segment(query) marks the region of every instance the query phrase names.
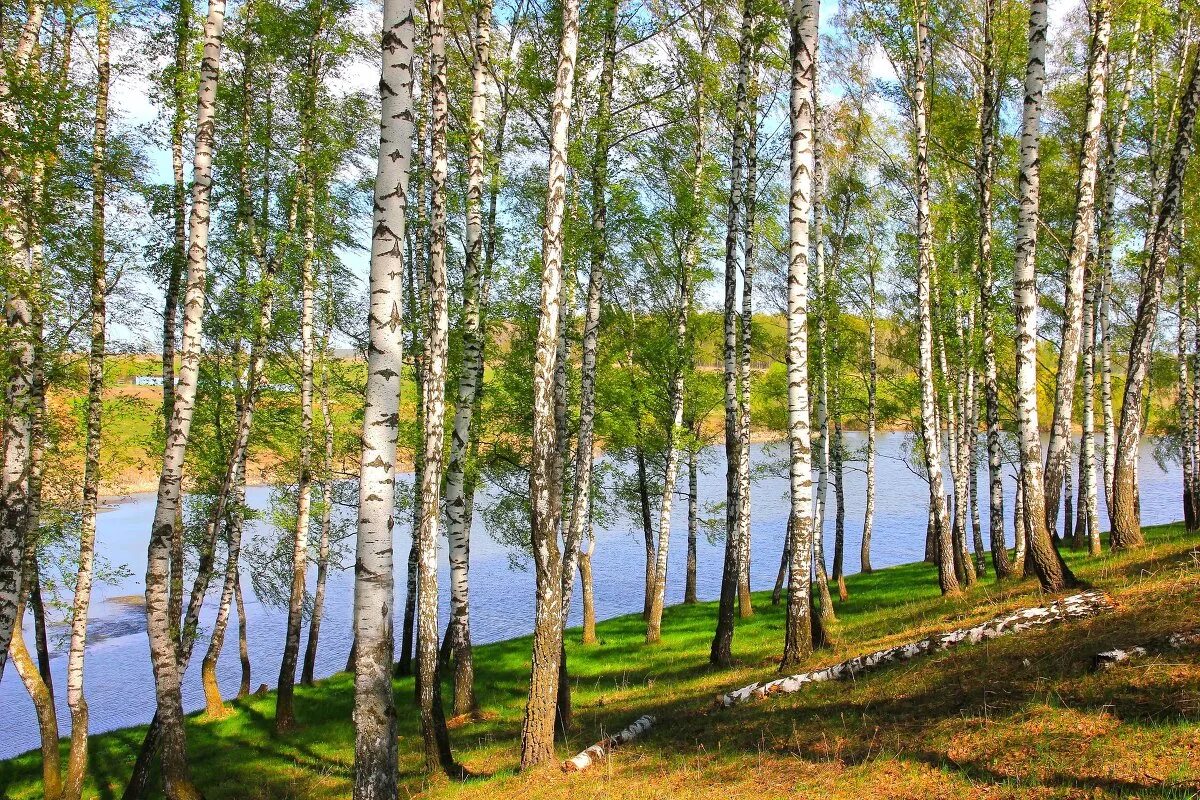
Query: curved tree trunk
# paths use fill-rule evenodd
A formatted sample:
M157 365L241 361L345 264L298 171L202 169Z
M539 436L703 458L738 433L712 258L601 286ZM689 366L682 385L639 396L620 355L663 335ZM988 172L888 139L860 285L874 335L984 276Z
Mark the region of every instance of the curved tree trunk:
M22 594L21 560L30 499L28 482L31 454L31 386L34 370L35 343L33 333L33 312L37 299L32 292L37 277L30 273L25 261L26 245L16 193L6 191L0 197L0 211L5 221L2 232L7 250L6 272L10 286L5 302L5 320L9 366L5 398L6 413L0 438L0 583L0 679L3 674L17 619L17 610ZM12 97L14 88L10 76L19 80L25 71L37 42L45 7L41 0L35 0L27 6L27 17L5 70L0 70L0 127L7 131L16 129L18 111ZM16 186L20 180L20 164L11 162L3 165L3 184Z
M169 610L169 574L174 540L178 534L178 513L180 509L182 470L190 433L200 361L208 250L217 88L225 12L225 0L210 0L204 31L204 44L198 89L196 142L193 158L192 198L189 220L189 245L180 370L170 419L147 558L146 589L147 626L155 678L162 743L161 757L166 793L171 800L186 800L201 795L191 782L184 729L181 691L182 664Z
M1151 362L1152 342L1171 242L1180 207L1184 176L1192 148L1197 101L1200 97L1200 74L1194 61L1180 107L1176 136L1165 183L1163 196L1151 243L1148 267L1143 277L1132 335L1118 436L1117 460L1114 475L1111 544L1114 549L1132 548L1144 544L1137 507L1136 465L1140 444L1143 400L1142 393Z

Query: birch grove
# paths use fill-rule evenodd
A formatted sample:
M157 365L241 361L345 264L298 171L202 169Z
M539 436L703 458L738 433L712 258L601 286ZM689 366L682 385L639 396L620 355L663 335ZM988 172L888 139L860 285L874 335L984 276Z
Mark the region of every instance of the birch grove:
M620 782L677 742L675 700L658 697L670 669L697 669L697 681L754 663L778 663L780 674L718 696L723 711L997 637L1129 610L1117 573L1178 545L1200 529L1200 208L1188 202L1200 81L1193 9L1131 5L864 0L763 3L483 0L462 4L384 0L381 18L345 0L170 0L164 5L26 1L0 10L0 347L0 675L31 698L19 731L46 797L202 798L246 777L224 756L251 734L269 737L237 757L288 758L295 795L322 762L322 787L366 800L445 790L518 767L535 787L547 767ZM858 619L883 591L924 615L966 614L982 598L1061 595L1100 577L1104 589L1039 601L979 624L860 648ZM1165 630L1087 651L1109 682L1136 659L1191 652L1196 632ZM145 617L149 670L122 659L126 604ZM609 683L609 669L634 638L650 666ZM143 679L153 707L111 710L114 668L135 702ZM646 708L611 708L608 694L637 687ZM814 654L827 647L866 653L823 666ZM148 527L108 511L143 503ZM128 544L146 551L145 574L130 574ZM988 658L1008 659L1027 645L1016 635ZM260 795L282 792L279 775L264 768ZM93 736L138 721L136 735Z

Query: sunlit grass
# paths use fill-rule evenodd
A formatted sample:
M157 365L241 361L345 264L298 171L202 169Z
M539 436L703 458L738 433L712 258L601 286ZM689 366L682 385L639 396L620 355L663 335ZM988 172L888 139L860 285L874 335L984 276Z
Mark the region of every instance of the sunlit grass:
M800 693L718 712L712 705L718 693L773 674L782 642L784 611L765 593L755 594L755 616L738 622L733 670L714 670L706 663L717 608L711 603L667 609L661 645L646 646L640 614L600 623L600 645L581 647L577 629L567 633L576 725L559 749L564 758L647 712L660 718L651 734L584 776L515 772L530 658L529 637L476 647L475 660L481 719L456 726L451 733L458 758L477 777L462 785L421 774L420 736L411 679L396 680L402 795L534 798L564 797L701 797L1090 796L1194 797L1200 789L1200 659L1195 651L1153 657L1095 676L1087 668L1098 650L1200 625L1200 540L1177 525L1147 529L1149 545L1135 552L1095 559L1065 551L1082 579L1113 594L1117 611L1094 619L1012 636L881 671L852 683L814 684ZM234 705L235 713L220 721L189 717L189 738L196 779L209 798L337 798L349 796L352 773L352 676L341 674L297 691L298 734L279 739L272 734L274 696L251 697ZM997 584L989 578L961 598L941 599L932 565L911 564L848 577L850 600L837 604L836 649L812 656L813 667L988 617L1040 600L1034 581ZM118 797L142 735L140 728L94 736L88 796ZM31 753L0 765L0 786L14 798L40 797L38 755Z

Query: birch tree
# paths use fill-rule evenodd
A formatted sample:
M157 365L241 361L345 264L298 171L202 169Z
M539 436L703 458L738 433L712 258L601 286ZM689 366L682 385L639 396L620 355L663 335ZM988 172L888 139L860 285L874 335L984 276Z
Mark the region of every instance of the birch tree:
M1029 52L1025 77L1022 125L1020 146L1019 211L1016 239L1015 288L1017 337L1016 342L1016 398L1024 521L1027 532L1027 554L1044 591L1058 591L1074 582L1073 576L1057 552L1047 526L1037 402L1037 289L1035 256L1038 231L1040 175L1039 168L1040 121L1045 75L1047 20L1047 0L1031 0L1029 23Z
M811 197L813 188L815 121L814 92L816 68L819 4L816 0L794 0L789 8L790 50L790 90L789 94L790 148L789 238L787 290L787 353L790 507L787 550L789 554L785 640L780 670L790 668L812 653L813 641L811 617L812 517L811 440L810 436L807 327Z
M445 502L450 553L451 615L446 637L455 664L454 697L454 714L467 714L475 708L474 675L470 638L468 578L471 518L467 517L466 467L471 441L471 427L475 411L478 386L482 376L484 336L481 326L481 294L485 278L483 270L483 235L484 143L491 44L492 0L480 0L476 5L471 73L472 85L467 131L468 139L466 209L466 238L463 279L463 350L449 458L446 469Z
M998 578L1002 579L1012 574L1004 538L1004 522L999 385L996 346L994 261L992 255L992 192L999 107L996 75L995 0L983 0L983 57L981 67L980 147L976 165L979 223L978 248L980 283L980 319L984 365L984 385L989 487L989 542L993 567Z
M6 265L12 284L5 301L5 326L12 342L8 348L9 369L5 395L6 414L0 443L3 453L0 471L0 624L0 679L7 661L9 645L13 636L22 589L21 561L25 527L29 504L28 479L31 437L30 393L34 365L32 276L25 262L25 242L14 192L5 191L0 197L0 212L5 220L3 231ZM6 130L16 129L18 108L13 92L23 77L37 42L45 7L41 0L35 0L27 6L27 16L6 69L0 72L0 127ZM20 165L6 162L2 168L4 185L13 186L20 181Z
M1165 271L1180 207L1185 172L1192 151L1196 109L1200 96L1200 75L1197 62L1193 61L1182 97L1173 147L1149 250L1149 261L1142 280L1132 334L1118 435L1117 459L1114 472L1111 546L1117 550L1138 547L1144 543L1138 512L1136 466L1139 450L1143 409L1143 391L1150 364L1153 335L1162 294Z
M196 114L197 129L193 159L193 174L189 220L187 275L179 375L171 412L147 557L146 590L147 625L162 733L161 757L166 795L173 800L183 800L200 795L190 781L183 721L181 689L182 672L170 615L168 578L181 492L182 469L191 429L203 331L204 293L208 257L216 101L225 13L225 0L210 0L204 31L204 44Z
M414 115L413 90L413 6L411 0L385 0L382 19L380 95L382 119L375 189L369 291L367 384L364 408L355 570L354 621L355 751L354 800L393 800L397 792L396 712L392 688L394 575L393 554L394 501L400 384L403 368L403 281L406 252L405 230Z
M106 0L101 0L96 9L96 55L97 85L91 166L92 188L90 316L90 337L83 488L80 522L79 559L71 617L71 632L67 663L67 700L71 716L71 744L62 796L65 800L78 800L81 796L88 763L89 712L84 690L84 661L95 558L96 521L99 491L105 355L107 271L106 240L108 105L111 73L110 54L111 9Z
M426 770L431 772L440 767L450 774L455 772L442 706L438 649L438 616L437 549L439 536L444 435L446 373L448 354L448 315L446 203L448 105L443 1L431 0L429 10L431 130L429 264L425 351L423 443L423 471L420 489L420 525L418 535L417 655L418 673L417 682Z
M546 206L542 235L541 284L538 331L535 343L532 454L530 473L531 531L535 570L536 595L531 677L521 736L521 767L530 768L554 760L554 725L562 641L562 562L557 539L561 513L561 474L555 474L557 443L553 396L557 363L564 245L563 238L563 215L566 197L568 131L573 100L576 56L579 37L579 0L564 0L551 118Z
M939 584L943 594L956 594L960 585L955 575L953 546L943 484L940 439L940 428L936 422L936 393L933 356L933 341L934 337L931 284L933 268L933 233L930 215L930 175L928 155L928 134L926 86L928 35L928 7L922 0L916 5L916 40L912 100L916 144L918 301L919 319L919 377L921 385L921 429L928 475L932 516L938 543L938 566Z
M1087 78L1087 94L1083 137L1079 160L1079 173L1076 185L1076 204L1068 258L1063 330L1058 364L1054 409L1047 451L1047 463L1045 476L1047 525L1053 535L1056 528L1057 513L1064 472L1070 469L1069 457L1076 380L1080 352L1083 318L1084 272L1095 224L1095 197L1103 118L1107 97L1106 85L1111 17L1107 0L1097 0L1092 9L1093 24Z
M739 430L737 347L737 257L744 191L743 182L745 129L747 125L748 84L752 46L751 38L753 19L750 0L742 0L742 25L739 39L729 196L725 239L724 316L724 338L723 342L725 406L726 498L725 547L717 625L710 652L710 664L726 667L732 663L733 616L739 575L738 540L740 517L740 468L741 452Z

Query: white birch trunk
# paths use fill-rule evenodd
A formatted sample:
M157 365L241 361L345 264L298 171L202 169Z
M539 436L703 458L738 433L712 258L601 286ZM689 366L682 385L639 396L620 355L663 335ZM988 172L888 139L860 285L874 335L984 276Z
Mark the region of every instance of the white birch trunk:
M553 400L560 318L559 300L563 278L563 212L565 208L568 134L573 98L576 56L579 37L579 0L564 0L554 94L552 104L546 209L542 239L542 268L538 334L536 339L533 389L532 461L530 470L531 534L535 567L536 603L530 688L522 727L521 766L528 769L554 759L554 725L562 641L562 562L557 540L561 509L561 475L555 474L557 438Z
M6 249L6 270L12 285L5 300L5 320L9 366L5 403L6 412L0 444L2 459L0 470L0 679L2 677L17 619L17 609L22 592L21 558L29 498L28 478L31 446L30 393L34 364L32 274L26 259L26 247L16 192L5 192L0 197L0 213L6 221L3 231ZM37 42L45 7L41 0L35 0L27 6L27 16L5 70L0 70L0 128L9 131L17 129L18 109L12 95L27 67ZM3 165L3 184L14 187L20 180L19 163L11 162Z
M918 246L919 374L922 389L921 412L921 425L929 476L931 509L938 540L938 559L939 583L943 594L954 594L960 590L954 570L950 523L946 512L940 445L940 430L936 420L936 393L933 354L933 330L931 284L933 269L933 234L930 216L930 182L928 158L928 126L926 104L926 84L928 33L927 7L923 0L917 6L916 70L914 75L913 104L916 134L917 228Z
M1054 410L1047 450L1045 480L1047 526L1053 536L1056 532L1058 504L1064 473L1070 469L1070 449L1076 378L1079 360L1083 319L1084 274L1095 224L1096 187L1102 132L1102 123L1107 97L1106 87L1111 16L1107 0L1096 0L1092 7L1093 23L1087 80L1087 100L1076 190L1076 204L1068 257L1063 331L1059 354Z
M197 97L196 136L194 152L185 299L179 373L168 429L147 558L146 591L147 624L162 733L162 764L167 797L177 800L199 796L191 782L188 765L181 693L182 672L179 645L172 635L173 624L170 618L168 576L180 505L183 464L190 435L200 361L207 264L217 91L225 14L225 0L210 0L204 28L204 43Z
M394 499L400 386L403 370L403 286L407 197L413 135L413 5L411 0L385 0L382 21L382 66L380 82L382 113L379 156L375 187L369 290L367 383L364 410L355 570L354 621L355 658L354 669L355 778L353 796L355 800L395 800L397 789L396 711L392 686L394 577L393 570Z
M790 48L790 136L789 237L787 291L787 347L790 516L789 521L787 609L784 650L780 668L794 665L812 652L811 585L813 521L812 506L812 459L809 404L809 365L807 333L811 201L813 189L815 122L814 90L816 70L819 0L793 0L789 8Z
M472 520L467 516L466 489L466 467L471 444L471 431L482 367L484 341L481 323L481 297L484 275L482 267L483 247L484 128L486 123L492 17L492 0L481 0L475 10L475 32L471 67L472 89L467 131L468 137L466 211L466 241L463 280L463 351L450 450L446 470L445 503L450 569L451 605L447 635L454 658L455 674L454 714L467 714L475 708L469 614L469 552Z
M1117 460L1114 475L1111 544L1114 549L1132 548L1144 544L1138 513L1136 469L1142 428L1143 400L1142 393L1152 360L1153 337L1172 238L1180 209L1183 180L1191 153L1197 102L1200 98L1200 73L1193 61L1180 108L1175 141L1164 186L1164 192L1151 242L1149 261L1142 282L1132 335L1118 436Z

